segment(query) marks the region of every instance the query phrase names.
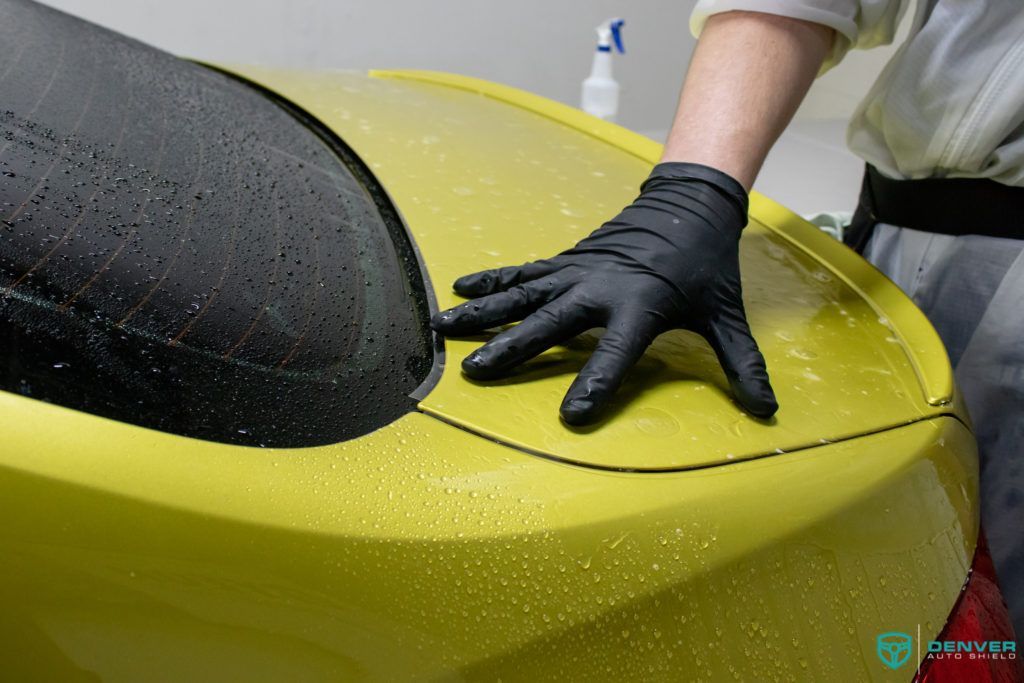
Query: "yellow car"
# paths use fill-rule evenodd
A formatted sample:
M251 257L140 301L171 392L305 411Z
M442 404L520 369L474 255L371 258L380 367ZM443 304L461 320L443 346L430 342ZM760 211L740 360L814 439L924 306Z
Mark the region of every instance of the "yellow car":
M913 303L864 261L784 208L755 193L741 248L750 322L767 359L781 409L768 423L741 413L707 343L684 331L661 336L632 373L603 424L574 431L557 420L560 398L594 344L595 331L540 356L507 380L477 385L458 373L459 362L480 340L439 340L428 331L429 312L457 304L448 284L464 272L537 258L567 247L630 201L660 150L647 139L537 96L466 77L421 72L315 73L191 64L26 0L0 0L0 35L0 550L0 678L13 681L876 680L1001 680L1015 671L1014 641L979 533L976 446L940 340ZM988 642L987 658L945 656L946 642Z

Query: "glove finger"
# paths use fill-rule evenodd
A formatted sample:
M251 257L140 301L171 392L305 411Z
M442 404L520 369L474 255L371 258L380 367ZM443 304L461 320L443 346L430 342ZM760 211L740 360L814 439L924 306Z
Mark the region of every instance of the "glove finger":
M734 309L724 311L710 323L706 337L716 353L738 402L749 412L757 417L766 418L771 416L778 410L778 404L769 380L765 361L751 332L741 305Z
M560 284L550 277L515 286L507 290L472 300L438 313L431 318L431 325L433 329L445 335L452 336L471 334L492 327L520 320L557 295L557 289Z
M592 325L584 309L566 297L561 297L535 311L520 323L496 336L486 344L467 356L462 363L463 372L471 378L484 380L502 376L518 365L536 356L545 350L580 334Z
M477 297L504 291L521 283L530 281L552 273L559 269L560 265L556 263L553 258L533 262L529 262L519 266L511 266L481 271L460 277L453 284L454 291L461 296L468 297Z
M590 358L568 390L561 405L560 412L563 420L570 425L583 425L594 421L620 386L627 373L640 358L659 332L657 319L650 316L643 319L628 319L612 320Z

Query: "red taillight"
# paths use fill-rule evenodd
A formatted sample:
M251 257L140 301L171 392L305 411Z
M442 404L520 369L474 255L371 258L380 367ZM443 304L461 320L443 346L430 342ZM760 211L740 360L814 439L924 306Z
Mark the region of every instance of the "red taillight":
M991 557L983 534L981 533L971 570L951 615L937 641L950 641L968 643L985 642L1016 643L1013 627L997 581ZM1024 665L1018 652L993 652L983 656L962 653L959 658L952 654L926 656L914 681L918 683L1019 683L1024 680Z

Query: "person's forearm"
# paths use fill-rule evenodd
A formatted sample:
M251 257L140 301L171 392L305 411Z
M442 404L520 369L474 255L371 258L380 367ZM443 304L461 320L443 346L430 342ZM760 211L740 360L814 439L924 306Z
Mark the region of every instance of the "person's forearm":
M770 149L789 122L813 81L832 43L834 33L832 29L813 23L755 12L730 12L713 16L707 21L690 64L675 117L661 161L683 161L707 165L729 174L750 189Z

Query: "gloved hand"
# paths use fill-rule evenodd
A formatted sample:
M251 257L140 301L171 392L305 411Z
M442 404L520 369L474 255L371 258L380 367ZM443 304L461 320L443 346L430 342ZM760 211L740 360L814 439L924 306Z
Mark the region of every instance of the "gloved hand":
M467 297L481 297L434 315L432 328L447 336L465 335L522 319L521 323L503 331L463 360L463 373L476 380L498 378L528 359L593 327L607 328L592 355L567 392L559 412L566 423L578 426L595 420L628 371L658 334L674 328L688 329L704 336L716 353L738 402L754 416L769 417L778 409L764 361L749 328L742 303L737 241L747 221L748 196L738 181L715 169L695 163L659 163L642 186L640 196L617 216L570 249L549 259L465 275L454 282L455 293Z

